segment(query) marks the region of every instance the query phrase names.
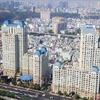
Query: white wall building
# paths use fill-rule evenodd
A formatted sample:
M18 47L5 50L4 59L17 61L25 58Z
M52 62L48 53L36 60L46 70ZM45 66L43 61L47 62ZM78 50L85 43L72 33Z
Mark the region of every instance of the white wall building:
M13 76L18 72L21 71L21 67L22 67L21 63L23 54L27 52L27 38L26 27L24 23L24 22L13 23L9 20L7 21L5 21L2 26L2 33L3 31L2 36L3 56L4 75L8 75Z
M73 91L76 93L77 93L82 97L86 97L91 98L92 96L94 100L96 99L96 94L99 94L100 92L100 71L99 73L100 67L100 39L98 33L96 31L95 27L92 25L85 25L84 29L83 27L82 30L81 36L80 49L80 63L79 67L76 68L76 66L70 67L64 67L60 64L54 65L53 69L53 73L52 88L53 92L58 92L59 90L63 92L65 91L69 93Z
M100 92L99 90L100 78L99 71L98 67L94 66L92 67L91 71L84 71L79 69L75 69L71 67L70 67L54 66L53 69L53 81L52 88L53 92L58 93L56 92L61 91L63 94L66 90L67 93L71 93L72 91L79 94L82 97L95 98L96 93L98 94Z
M22 75L27 74L31 75L33 78L33 83L36 84L40 84L41 85L45 83L46 81L47 83L48 73L48 56L47 51L45 47L42 47L41 50L37 50L34 54L30 53L26 53L23 57L23 60L22 65L23 63L22 71ZM45 53L42 53L43 52Z
M95 26L90 25L86 25L82 30L81 38L80 47L80 68L81 68L85 70L90 70L92 66L98 66L100 70L100 55L99 57L100 53L100 44L99 46L100 40L99 35L96 31Z
M36 50L36 52L28 52L28 46L26 26L24 23L24 22L13 23L9 20L7 21L5 21L2 27L2 38L3 54L3 74L7 76L13 77L20 74L21 75L23 75L22 78L24 80L31 77L33 78L33 83L36 84L40 84L40 86L46 82L48 77L48 56L47 49L44 47L43 46L40 50ZM25 78L24 76L25 74Z

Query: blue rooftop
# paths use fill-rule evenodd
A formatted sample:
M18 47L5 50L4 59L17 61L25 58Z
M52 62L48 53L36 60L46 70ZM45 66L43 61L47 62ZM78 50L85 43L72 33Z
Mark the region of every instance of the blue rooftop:
M36 50L36 52L34 54L38 56L42 56L41 55L46 53L47 51L46 47L42 47L40 50Z
M40 56L41 56L41 51L39 50L38 49L35 53L35 55Z
M61 67L62 65L63 64L59 61L58 61L53 65L56 66Z
M26 74L22 76L20 76L20 79L23 81L29 81L33 79L32 76L28 75L30 74Z
M97 32L94 26L90 24L86 24L82 29L82 32L80 33L85 34L97 34Z
M46 47L42 47L41 50L41 54L45 54L47 51Z
M92 66L91 71L92 72L98 73L99 72L99 68L96 66Z
M18 27L16 26L24 27L25 25L24 21L21 21L17 23L12 23L11 20L5 20L3 24L4 25L12 27Z

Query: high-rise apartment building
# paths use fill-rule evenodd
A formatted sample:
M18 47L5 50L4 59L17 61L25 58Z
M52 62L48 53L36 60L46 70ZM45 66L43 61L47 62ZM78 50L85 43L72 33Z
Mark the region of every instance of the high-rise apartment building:
M16 73L21 71L21 67L22 67L21 63L23 54L27 52L27 36L26 27L24 23L25 22L13 23L9 20L7 21L6 21L3 23L2 30L3 33L2 34L3 54L3 61L4 75L7 75L14 76Z
M96 100L96 95L100 93L100 61L100 40L99 35L96 31L95 27L92 25L85 25L82 29L81 34L80 51L80 64L79 68L74 67L76 66L71 67L67 66L64 66L59 63L58 64L54 64L53 70L53 74L52 87L53 92L57 93L58 91L65 92L65 91L69 93L73 92L77 93L82 97L93 98L93 100Z
M36 50L36 52L28 52L27 34L27 28L24 22L13 23L9 20L7 21L5 21L2 26L2 38L3 54L3 75L4 75L8 76L13 77L17 74L24 75L26 74L31 76L34 79L32 79L34 84L40 84L40 86L46 82L48 77L48 56L47 49L44 47L43 46L40 50ZM22 76L22 78L27 80L26 77Z
M22 75L27 74L31 75L33 78L33 83L36 84L40 84L40 86L46 82L47 82L48 70L48 56L47 51L45 47L42 47L41 50L35 50L37 51L33 53L35 54L30 53L26 53L23 57L23 63L22 61L23 65L22 70Z
M82 28L81 40L80 45L80 68L86 70L90 70L92 66L98 66L100 70L100 55L99 57L100 53L100 47L99 43L100 45L100 40L99 35L96 30L95 26L91 25L84 25L86 26Z

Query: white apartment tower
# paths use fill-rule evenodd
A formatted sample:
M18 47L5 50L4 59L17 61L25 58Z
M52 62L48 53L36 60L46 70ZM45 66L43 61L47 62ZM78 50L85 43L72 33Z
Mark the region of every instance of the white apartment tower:
M9 20L8 20L4 22L2 26L2 39L3 55L3 74L9 76L13 77L13 75L14 77L16 73L21 72L22 66L22 58L23 54L27 52L27 38L26 27L23 21L22 22L14 23L13 23Z
M61 92L67 91L65 92L71 93L73 90L76 94L77 93L82 97L93 98L93 100L100 100L100 98L98 99L96 99L97 96L100 92L100 40L99 35L96 31L95 27L92 25L85 25L82 29L81 33L80 50L80 66L81 67L77 68L74 66L63 66L59 63L56 63L53 67L53 73L52 88L53 92L57 93L60 89Z
M100 40L99 35L96 31L95 26L91 25L85 25L85 26L82 30L81 35L80 50L80 68L84 70L90 70L92 66L98 66L100 70Z
M31 75L33 78L33 83L36 84L40 84L41 87L46 81L47 83L48 71L48 56L47 49L44 47L43 46L40 50L36 50L36 52L34 53L30 52L25 54L23 57L22 66L23 64L22 71L22 75L27 74Z
M2 26L2 38L3 54L3 74L7 76L14 77L17 73L19 76L19 74L23 76L20 76L20 79L26 81L24 80L33 80L33 83L36 84L40 84L41 87L47 80L48 74L48 55L46 47L41 47L41 49L40 50L36 50L36 52L28 52L28 48L27 37L26 24L25 26L24 22L13 23L9 20L7 21L5 21ZM30 78L31 76L31 79Z

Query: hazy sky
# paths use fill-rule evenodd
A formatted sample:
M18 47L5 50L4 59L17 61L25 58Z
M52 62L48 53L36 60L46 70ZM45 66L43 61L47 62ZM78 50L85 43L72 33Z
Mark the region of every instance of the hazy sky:
M97 2L98 1L100 1L100 0L17 0L20 1L25 2L29 1L33 2L32 1L36 3L36 2L40 2L44 3L51 2L58 4L59 1L68 1L70 5L71 4L88 4L93 3L93 4ZM15 1L13 0L0 0L1 1Z

